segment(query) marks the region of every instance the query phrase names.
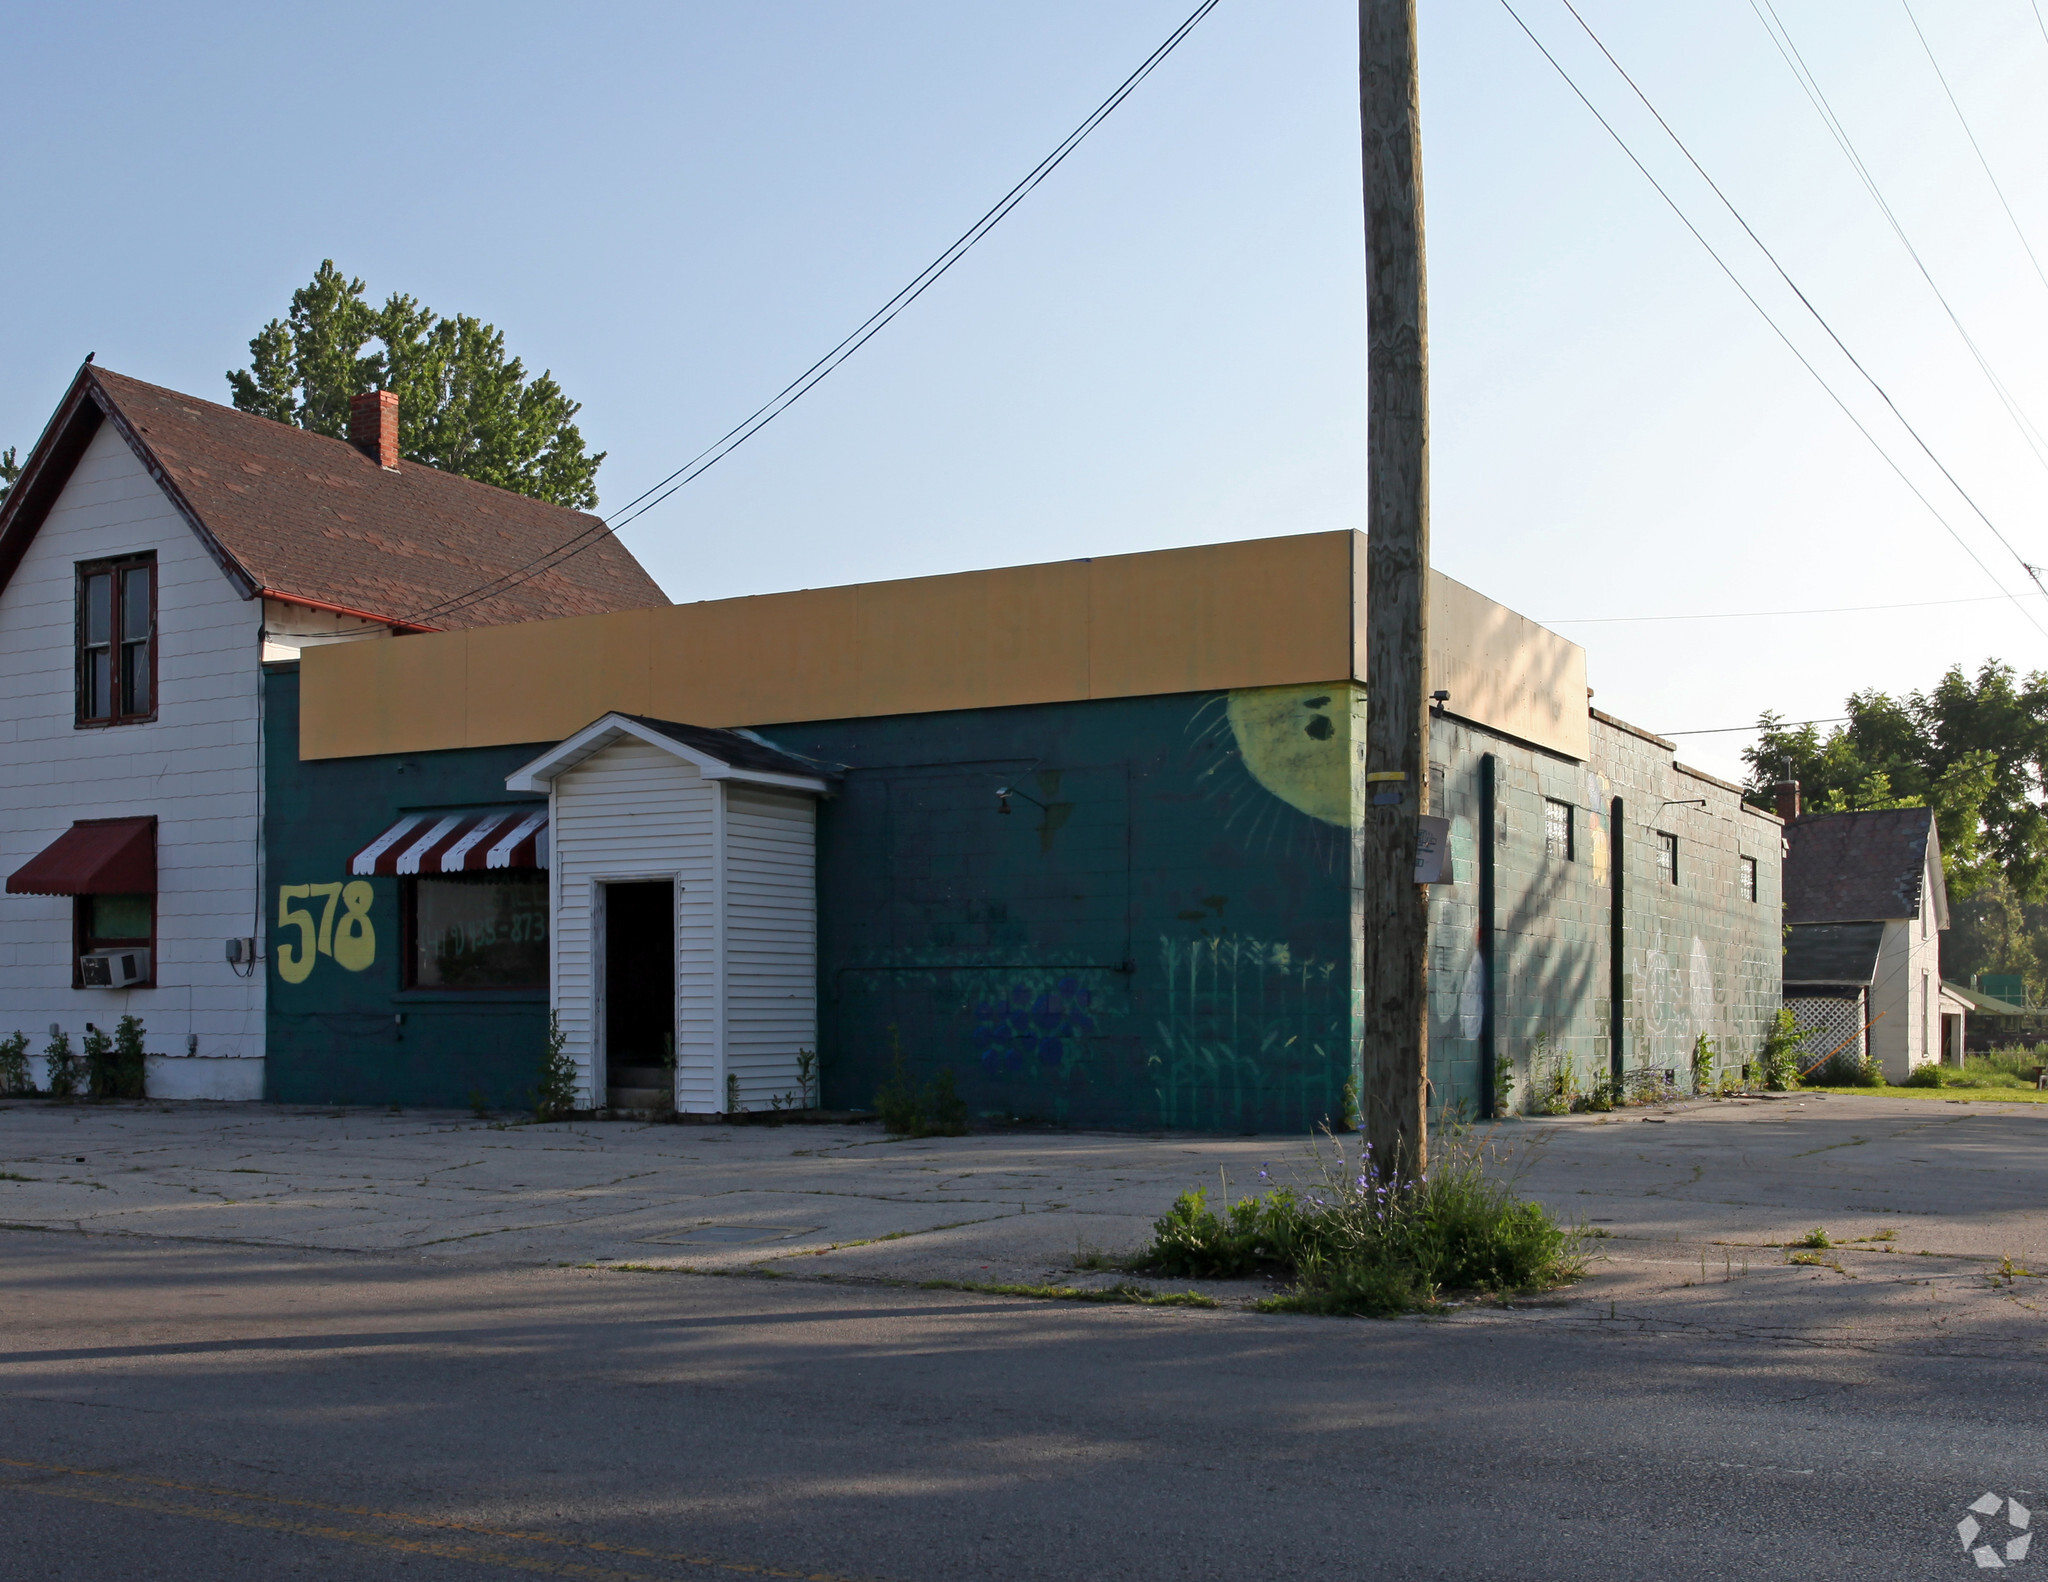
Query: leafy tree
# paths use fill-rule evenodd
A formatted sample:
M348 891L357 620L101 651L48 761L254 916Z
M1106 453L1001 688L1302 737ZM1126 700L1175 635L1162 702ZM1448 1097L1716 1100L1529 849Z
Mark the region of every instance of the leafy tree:
M571 508L588 509L596 503L595 477L605 453L588 454L574 419L581 406L567 398L547 370L529 380L519 358L507 358L502 331L465 314L444 318L411 297L393 293L379 309L365 300L365 282L345 277L326 259L310 283L293 294L287 319L270 321L250 342L251 365L227 375L236 408L338 438L347 438L351 395L382 388L399 395L400 453L404 458Z
M22 468L18 461L15 447L9 447L0 452L0 503L4 501L12 486L21 474Z
M1974 678L1953 666L1933 689L1896 698L1874 690L1855 693L1847 701L1848 722L1823 735L1816 726L1786 727L1775 713L1762 716L1760 740L1747 751L1751 799L1768 807L1776 780L1798 779L1806 806L1816 813L1924 805L1935 811L1952 899L1967 899L1999 876L2022 903L2048 898L2048 821L2041 804L2048 750L2048 675L2017 676L2010 666L1987 662Z

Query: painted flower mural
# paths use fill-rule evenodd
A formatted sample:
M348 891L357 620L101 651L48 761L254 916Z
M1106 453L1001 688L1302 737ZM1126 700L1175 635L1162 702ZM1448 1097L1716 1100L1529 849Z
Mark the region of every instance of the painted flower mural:
M1080 1056L1079 1039L1094 1033L1097 1025L1091 1010L1092 994L1075 976L1066 975L1044 988L1013 984L1005 994L975 1002L973 1040L983 1066L992 1076L1018 1072L1032 1061L1040 1073L1065 1072Z

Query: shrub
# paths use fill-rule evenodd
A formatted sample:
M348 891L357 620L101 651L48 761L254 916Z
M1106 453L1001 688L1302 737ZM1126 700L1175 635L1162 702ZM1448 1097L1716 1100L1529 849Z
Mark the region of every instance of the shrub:
M890 1135L913 1137L966 1135L968 1128L968 1111L964 1099L958 1094L952 1069L942 1069L934 1080L917 1089L911 1085L899 1044L890 1077L878 1088L874 1105Z
M1268 1311L1384 1315L1433 1307L1444 1290L1476 1290L1503 1294L1547 1288L1577 1277L1582 1267L1577 1233L1560 1228L1540 1205L1522 1200L1498 1170L1500 1155L1459 1129L1440 1141L1429 1170L1416 1178L1383 1177L1373 1164L1369 1145L1348 1165L1341 1140L1329 1139L1331 1153L1316 1149L1317 1181L1307 1189L1277 1188L1214 1211L1200 1189L1182 1194L1155 1226L1153 1243L1136 1259L1136 1267L1171 1275L1222 1278L1265 1272L1292 1274L1293 1288L1259 1305Z
M1913 1068L1906 1077L1901 1085L1918 1088L1939 1088L1947 1085L1946 1080L1947 1074L1939 1064L1930 1063Z
M97 1099L105 1096L104 1089L111 1069L113 1041L110 1035L93 1024L89 1024L81 1041L80 1054L84 1064L84 1083L87 1096Z
M1766 1036L1756 1061L1758 1079L1767 1091L1782 1091L1798 1086L1798 1062L1804 1035L1798 1027L1789 1007L1781 1007L1776 1014L1771 1030Z
M60 1028L54 1031L44 1051L46 1070L46 1090L52 1097L69 1098L77 1096L84 1071L84 1062L72 1049L68 1035Z
M1695 1095L1705 1094L1713 1090L1715 1083L1715 1069L1717 1061L1717 1052L1713 1043L1703 1030L1697 1037L1691 1053L1691 1068L1692 1090Z
M1882 1087L1886 1084L1880 1065L1874 1057L1867 1054L1860 1058L1851 1050L1841 1050L1832 1054L1818 1067L1803 1078L1807 1083L1838 1087Z
M0 1041L0 1097L32 1093L34 1089L30 1079L27 1058L28 1036L18 1030L9 1037Z
M139 1018L127 1013L119 1020L113 1038L96 1028L90 1028L83 1041L87 1091L93 1099L142 1099L146 1091L146 1055L144 1047L145 1028Z
M551 1011L547 1036L536 1090L534 1110L536 1119L545 1122L566 1118L574 1112L576 1106L578 1073L575 1061L566 1054L567 1036L560 1026L558 1013Z

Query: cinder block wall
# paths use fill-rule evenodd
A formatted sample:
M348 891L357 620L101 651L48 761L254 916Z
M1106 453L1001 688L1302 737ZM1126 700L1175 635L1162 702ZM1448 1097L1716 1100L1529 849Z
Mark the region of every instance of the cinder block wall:
M1674 1087L1688 1084L1694 1039L1703 1031L1729 1065L1754 1057L1779 1003L1782 954L1782 829L1775 818L1744 806L1735 787L1675 766L1667 746L1595 717L1589 763L1576 763L1449 719L1438 720L1432 738L1433 773L1441 770L1439 811L1451 817L1454 884L1433 889L1431 901L1431 1074L1437 1107L1486 1111L1481 1042L1487 964L1480 958L1480 844L1490 839L1495 860L1494 992L1496 1051L1515 1071L1515 1104L1525 1103L1543 1064L1569 1059L1581 1089L1608 1074L1612 1057L1614 797L1623 800L1618 844L1623 887L1621 1056L1625 1072L1672 1073ZM1570 807L1575 848L1569 860L1546 850L1546 800ZM1479 827L1482 758L1495 759L1495 827ZM1660 870L1657 836L1678 837L1677 883ZM1757 863L1757 898L1740 894L1744 856Z

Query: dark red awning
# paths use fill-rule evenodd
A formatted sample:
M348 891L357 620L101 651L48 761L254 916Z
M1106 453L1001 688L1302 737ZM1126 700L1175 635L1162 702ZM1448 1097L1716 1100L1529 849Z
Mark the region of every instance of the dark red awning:
M50 895L123 894L154 894L157 889L156 862L156 820L153 816L79 821L6 881L8 893Z

